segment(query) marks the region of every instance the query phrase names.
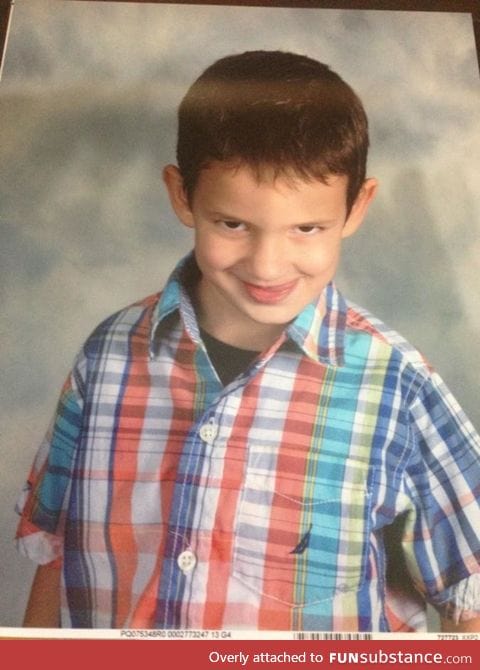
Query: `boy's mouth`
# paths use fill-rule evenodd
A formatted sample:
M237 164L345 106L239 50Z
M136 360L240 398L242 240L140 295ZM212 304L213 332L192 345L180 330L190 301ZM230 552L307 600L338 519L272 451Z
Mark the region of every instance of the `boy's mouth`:
M243 282L246 291L250 297L258 303L267 304L275 304L280 302L286 298L294 289L297 285L298 279L280 285L270 286L264 286Z

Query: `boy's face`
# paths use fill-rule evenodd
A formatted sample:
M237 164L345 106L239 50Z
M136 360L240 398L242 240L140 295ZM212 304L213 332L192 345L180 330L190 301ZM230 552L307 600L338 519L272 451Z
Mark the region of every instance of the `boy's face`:
M175 165L165 168L164 177L173 206L181 222L195 231L195 255L202 274L197 293L200 323L211 335L232 345L253 349L261 349L271 344L278 334L311 302L317 299L335 273L339 260L342 240L357 230L376 191L376 182L372 178L366 181L347 219L346 214L347 177L331 176L326 183L283 177L258 179L248 166L233 168L217 162L202 171L195 189L193 200L189 203L184 191L181 175Z

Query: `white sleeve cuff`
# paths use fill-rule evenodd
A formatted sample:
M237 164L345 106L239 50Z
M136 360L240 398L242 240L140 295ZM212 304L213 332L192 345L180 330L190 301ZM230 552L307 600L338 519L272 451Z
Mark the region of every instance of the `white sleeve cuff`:
M39 565L44 565L54 561L62 556L62 539L59 537L44 531L39 531L15 539L17 549L20 553Z

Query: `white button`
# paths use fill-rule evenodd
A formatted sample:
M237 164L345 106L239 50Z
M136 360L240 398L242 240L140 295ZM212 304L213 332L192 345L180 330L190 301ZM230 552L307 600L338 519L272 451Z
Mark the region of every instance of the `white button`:
M188 574L196 565L196 557L194 553L190 550L184 550L177 558L177 564L184 574Z
M209 445L213 444L214 441L218 433L218 426L212 423L208 423L201 426L199 432L201 439Z

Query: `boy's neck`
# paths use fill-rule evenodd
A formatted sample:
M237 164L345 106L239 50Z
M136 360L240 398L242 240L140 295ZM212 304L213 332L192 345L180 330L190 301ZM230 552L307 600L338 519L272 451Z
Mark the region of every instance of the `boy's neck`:
M278 338L285 329L285 325L271 324L263 324L252 322L240 325L219 319L209 319L199 311L199 325L210 335L221 342L242 349L259 351L263 351L269 348Z

